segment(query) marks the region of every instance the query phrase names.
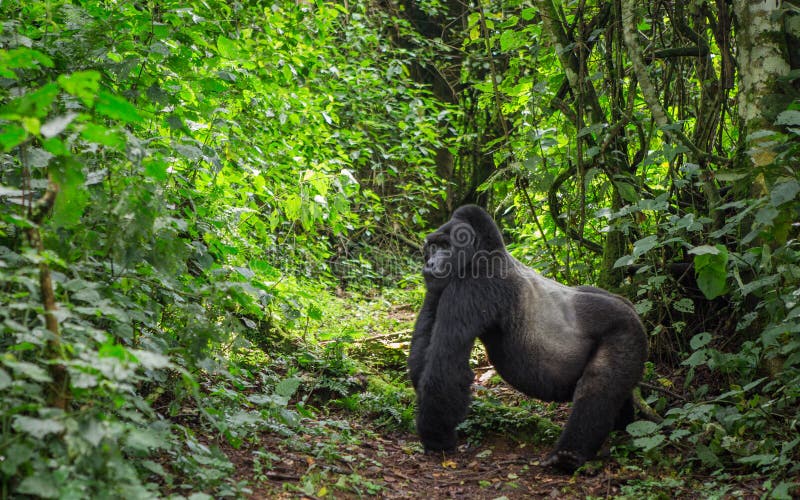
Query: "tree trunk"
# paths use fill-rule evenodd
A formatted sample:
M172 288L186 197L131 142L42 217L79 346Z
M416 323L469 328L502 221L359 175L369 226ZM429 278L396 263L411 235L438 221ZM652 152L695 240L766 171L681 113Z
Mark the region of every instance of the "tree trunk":
M733 0L736 25L736 40L739 74L739 112L741 135L741 146L746 154L740 156L740 166L756 168L756 180L752 185L752 195L764 195L767 191L763 169L773 161L777 152L773 148L772 139L756 132L761 131L779 131L774 124L777 114L786 109L792 98L781 90L782 81L788 74L791 68L779 0L754 1L750 0Z

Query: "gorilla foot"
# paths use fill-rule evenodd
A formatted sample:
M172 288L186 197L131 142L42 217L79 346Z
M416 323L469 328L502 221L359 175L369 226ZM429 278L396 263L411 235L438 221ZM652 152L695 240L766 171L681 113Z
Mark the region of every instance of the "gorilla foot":
M425 455L435 455L455 453L458 443L457 434L454 430L450 432L443 432L425 431L421 432L421 439L424 449ZM418 422L418 428L421 427L421 422Z
M427 456L438 456L454 454L456 451L456 447L444 449L434 449L426 447L424 449L424 454Z
M586 458L577 452L566 450L556 450L549 455L540 465L552 467L567 473L572 473L586 462Z

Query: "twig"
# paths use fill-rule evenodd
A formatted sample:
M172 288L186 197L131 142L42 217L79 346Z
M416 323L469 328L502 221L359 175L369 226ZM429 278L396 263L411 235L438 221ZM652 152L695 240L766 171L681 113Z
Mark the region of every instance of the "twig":
M349 341L349 343L364 343L374 341L379 339L386 338L401 336L412 332L414 329L405 329L402 330L366 337ZM321 345L325 345L330 343L339 342L339 339L331 339L318 342Z
M648 420L657 423L663 422L663 418L655 412L653 408L649 406L642 396L640 388L638 386L633 389L633 402L634 404Z
M282 481L300 481L300 476L285 474L279 473L267 472L263 475L271 480Z
M45 250L39 227L41 223L54 205L58 191L58 186L50 177L45 194L29 209L28 219L33 223L26 231L30 245L36 250L40 258L39 269L39 281L45 320L46 328L51 334L47 342L47 358L53 361L63 358L58 320L56 316L57 309L54 290L49 266L42 255ZM50 405L65 411L69 400L69 377L65 365L59 362L49 364L49 372L52 379L48 386L48 401Z
M638 382L640 386L656 391L661 392L681 401L685 402L688 400L683 396L681 395L662 387L642 381L643 382Z

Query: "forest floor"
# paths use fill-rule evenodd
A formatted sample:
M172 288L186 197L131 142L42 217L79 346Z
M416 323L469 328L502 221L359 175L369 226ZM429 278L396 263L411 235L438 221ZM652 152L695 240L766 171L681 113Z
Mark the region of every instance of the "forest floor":
M619 484L633 477L635 473L622 471L615 463L608 463L579 478L555 473L538 465L540 457L546 450L515 446L498 437L484 443L478 447L462 451L447 457L426 455L415 451L416 436L408 434L391 434L376 437L362 443L356 449L344 450L356 456L356 461L336 460L322 462L310 455L286 449L280 442L272 443L282 457L280 466L273 469L262 482L252 484L253 466L251 456L246 450L228 450L228 455L236 467L237 479L250 481L253 486L252 498L315 498L331 494L335 498L358 498L371 493L383 498L464 498L473 499L518 498L605 497L620 493ZM341 489L332 492L330 487L320 486L314 493L303 494L302 480L313 467L331 478Z
M250 498L361 498L367 496L394 499L417 498L445 499L610 498L708 498L694 487L715 482L712 477L676 477L676 469L656 470L645 468L633 458L623 465L610 456L594 461L574 475L567 475L539 465L550 445L538 446L517 442L507 436L495 435L484 438L478 446L462 445L457 452L446 456L422 454L416 435L406 432L378 432L367 422L349 420L338 425L348 428L349 439L337 442L327 433L302 435L305 451L298 450L297 442L272 433L262 436L257 448L268 449L278 458L269 471L255 472L254 448L234 449L224 443L217 443L235 466L235 480L248 485L244 493ZM763 494L761 481L753 480L713 487L721 498L760 498ZM328 448L329 452L320 457L319 449ZM680 466L680 457L674 457L676 468ZM566 415L566 406L558 413Z
M764 492L763 481L757 478L713 477L692 473L687 477L678 472L690 470L679 455L646 461L630 446L625 436L612 437L611 442L618 446L613 452L586 465L574 475L566 475L539 464L550 450L569 412L570 404L544 406L532 433L522 437L511 432L489 433L474 428L461 437L458 452L448 455L425 455L414 432L380 424L372 418L320 402L319 407L299 424L300 431L289 433L261 431L234 448L221 436L214 438L207 433L203 443L224 453L233 466L231 482L237 485L238 495L253 498L359 498L371 496L390 499L419 498L441 499L604 498L706 498L710 495L719 498L760 498ZM497 378L490 365L475 366L475 388L482 395L505 406L518 408L525 399ZM378 318L374 311L367 311L366 318L374 318L382 325L375 330L374 325L363 326L373 337L390 344L392 337L385 330L402 331L404 339L415 314L410 309L394 307ZM478 415L479 424L492 429L494 424ZM407 345L394 347L398 353L407 353ZM513 417L504 416L504 422L514 428ZM533 413L525 406L516 415ZM387 317L394 323L387 329Z
M577 477L557 473L538 464L546 450L515 444L498 435L484 441L480 446L469 448L462 446L458 452L447 456L426 455L420 452L416 436L409 433L391 433L383 435L367 432L371 437L357 444L343 444L338 458L320 459L312 454L294 450L292 445L276 435L265 436L260 445L281 457L271 470L260 477L254 477L253 450L222 447L236 468L236 479L249 482L252 491L251 498L357 498L373 494L383 498L464 498L469 499L595 497L602 498L620 494L619 485L639 476L639 472L622 470L618 464L609 461ZM359 429L360 423L349 422L355 433L365 433L365 429Z

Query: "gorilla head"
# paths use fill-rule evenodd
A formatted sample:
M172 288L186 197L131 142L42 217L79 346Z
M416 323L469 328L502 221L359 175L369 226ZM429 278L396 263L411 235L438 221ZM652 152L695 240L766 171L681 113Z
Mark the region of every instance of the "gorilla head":
M428 291L444 289L454 278L476 277L482 275L504 273L506 261L498 250L505 250L502 237L497 227L485 211L475 206L468 205L460 208L455 212L451 220L427 237L423 250L425 261L423 273Z
M450 220L425 239L423 271L427 292L415 326L408 363L418 402L417 429L423 443L428 451L453 450L456 444L456 426L466 417L473 375L468 362L474 339L480 339L497 371L508 383L525 394L547 401L573 401L573 409L556 447L543 464L571 471L593 457L611 431L629 423L633 416L631 393L642 374L648 348L644 329L631 303L623 298L594 287L568 287L546 278L514 259L506 250L499 230L487 212L477 206L465 206L456 210Z

